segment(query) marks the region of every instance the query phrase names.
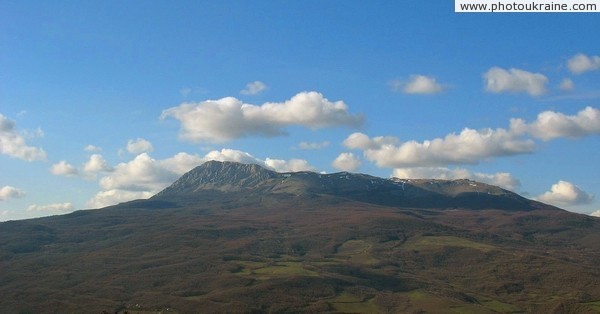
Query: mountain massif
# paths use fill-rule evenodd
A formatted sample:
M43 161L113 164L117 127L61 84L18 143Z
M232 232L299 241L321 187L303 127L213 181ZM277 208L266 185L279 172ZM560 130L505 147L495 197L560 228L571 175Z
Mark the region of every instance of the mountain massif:
M164 190L147 200L138 200L100 209L79 211L66 215L0 223L0 313L237 313L241 312L410 313L600 313L600 219L573 213L525 198L501 188L468 180L429 180L387 179L352 173L321 174L310 172L278 173L253 164L209 161L190 171Z

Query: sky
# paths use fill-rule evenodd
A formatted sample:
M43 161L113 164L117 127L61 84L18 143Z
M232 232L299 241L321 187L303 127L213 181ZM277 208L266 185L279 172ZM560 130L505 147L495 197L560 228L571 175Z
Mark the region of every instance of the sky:
M454 1L61 1L0 1L0 221L41 217L106 206L153 195L193 168L210 159L257 163L275 171L357 172L383 177L456 179L466 178L500 186L525 196L578 213L600 215L600 20L597 13L454 13Z

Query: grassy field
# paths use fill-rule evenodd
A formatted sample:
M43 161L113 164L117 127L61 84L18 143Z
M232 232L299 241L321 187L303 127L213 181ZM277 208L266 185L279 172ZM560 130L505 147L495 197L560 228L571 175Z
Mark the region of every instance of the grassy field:
M237 263L244 268L236 273L238 274L253 277L262 280L266 280L278 277L307 276L319 276L319 273L312 270L307 269L302 262L262 262L240 261Z
M359 240L348 240L341 245L338 249L336 256L341 259L345 259L347 262L352 263L360 264L373 265L380 261L372 255L372 249L373 245L367 241Z
M409 241L405 244L404 248L409 249L415 250L435 248L444 247L448 247L469 248L485 252L495 249L494 246L482 243L476 242L463 238L452 236L425 236L421 237L415 238Z
M586 307L599 313L600 313L600 300L598 301L590 302L586 302L582 303L582 305L587 306Z
M373 303L373 298L366 299L347 293L343 293L336 297L335 299L328 301L333 307L337 312L346 313L380 313L379 307Z

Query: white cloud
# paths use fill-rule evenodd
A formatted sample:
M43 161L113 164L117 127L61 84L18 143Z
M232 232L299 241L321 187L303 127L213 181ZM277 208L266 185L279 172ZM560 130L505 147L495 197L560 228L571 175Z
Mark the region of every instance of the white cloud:
M264 165L264 161L262 161L248 153L237 150L229 149L223 149L220 151L214 150L206 154L203 160L229 161L242 163L249 164L255 164Z
M287 172L310 171L314 171L317 170L306 161L307 160L299 159L282 160L276 159L266 158L265 163L264 161L264 166L278 172Z
M28 161L45 160L46 158L46 153L43 149L27 145L24 137L16 131L16 126L14 121L7 118L0 113L0 154L3 154ZM38 129L37 134L39 136L44 133Z
M145 199L149 198L156 193L145 191L133 191L113 189L113 190L100 191L91 199L85 205L90 208L100 208L117 204L137 199Z
M393 176L398 178L415 179L439 179L446 180L469 179L497 186L509 190L513 191L520 186L520 181L509 173L504 172L500 172L493 174L489 174L476 172L474 173L466 169L460 168L451 169L444 167L417 167L415 168L396 168L393 172Z
M435 78L423 75L412 75L407 83L399 80L394 80L390 82L393 91L398 91L403 92L409 94L433 94L442 92L444 90L444 86L438 83Z
M267 89L267 85L260 81L255 81L247 84L245 89L241 90L240 93L246 95L256 95L262 92Z
M511 119L509 129L500 128L494 129L488 128L477 130L466 128L459 133L451 133L442 138L438 138L421 142L413 141L401 142L398 138L389 136L370 137L365 134L359 132L351 134L342 142L346 148L362 150L365 158L375 163L380 167L402 168L423 167L441 167L449 165L470 164L476 164L482 161L498 157L532 153L535 149L535 142L528 135L535 139L549 140L560 137L575 138L600 134L600 110L590 107L586 108L571 116L552 111L547 111L540 113L535 121L528 123L522 119Z
M574 89L575 87L575 85L573 81L569 78L564 78L561 82L559 86L560 89L565 91L569 91Z
M159 161L160 166L165 168L174 173L177 177L187 172L206 161L206 157L202 158L194 154L194 155L182 152L176 154L172 157L165 159Z
M535 121L528 123L521 119L511 119L510 129L518 133L527 133L534 137L547 141L558 137L577 138L592 135L596 135L600 134L600 110L591 107L587 107L574 115L569 116L559 112L547 111L540 113Z
M7 200L13 198L20 198L24 196L25 192L21 190L11 186L3 186L0 190L0 201L5 200Z
M368 150L381 148L383 146L390 146L395 144L399 142L398 138L393 137L389 136L382 136L371 138L364 134L359 132L356 132L347 137L343 142L343 145L351 149L357 149Z
M343 171L353 171L357 169L361 164L361 160L352 153L344 152L346 153L342 153L332 162L332 166L337 169Z
M544 94L546 91L546 85L548 82L548 78L540 73L534 73L512 68L508 70L497 67L493 67L484 74L484 79L487 91L495 93L510 92L518 93L519 92L525 92L532 96L538 96Z
M230 149L223 149L219 151L215 150L208 153L202 158L203 162L209 160L238 162L248 164L257 164L275 171L280 172L312 171L316 171L316 168L310 165L306 160L300 159L294 159L286 160L267 158L264 160L259 159L246 152Z
M154 149L152 144L148 141L142 138L138 138L134 140L132 139L128 140L127 146L126 148L129 153L134 154L148 153L153 151Z
M102 148L94 145L89 144L91 145L87 145L84 149L84 151L89 152L98 152L102 151Z
M66 176L74 176L78 174L80 172L75 167L63 160L58 163L52 165L50 169L50 172L55 175Z
M596 217L600 217L600 210L598 210L594 212L589 215Z
M108 164L106 160L104 159L102 155L98 154L92 154L89 159L83 166L83 172L87 173L91 173L94 174L100 172L109 172L113 170Z
M66 176L79 176L84 179L91 180L96 179L97 174L100 172L109 172L114 170L107 162L102 155L98 154L92 154L88 160L79 168L77 168L72 165L64 160L52 165L50 169L50 172L55 175Z
M544 193L537 197L538 200L555 205L562 206L576 205L592 203L593 197L572 183L565 181L560 180L557 184L552 185L551 190Z
M600 56L588 56L584 54L579 53L568 60L567 65L570 71L574 74L581 74L585 72L592 71L600 69Z
M244 103L233 97L228 97L217 100L209 100L198 103L186 103L164 110L161 116L162 120L171 116L181 122L181 128L180 137L185 140L196 142L222 142L248 136L276 136L286 134L284 127L296 125L311 129L339 126L356 126L362 123L363 117L349 114L346 104L341 101L331 102L316 92L303 92L294 96L289 100L279 103L266 103L260 106Z
M62 213L69 212L74 210L72 203L67 202L65 203L57 203L42 205L32 205L28 207L27 211L43 211L58 212Z
M105 190L113 190L118 189L134 191L157 191L163 188L167 184L172 182L177 178L177 174L163 166L160 161L154 159L146 153L142 153L129 162L121 163L114 167L114 171L100 180L100 186Z
M291 171L314 170L305 160L295 159L287 161L267 158L263 161L245 152L231 149L223 149L219 151L214 150L202 157L185 153L179 153L170 158L159 160L153 158L146 153L142 153L130 161L121 163L114 167L110 173L100 179L99 184L102 190L85 204L91 208L98 208L136 199L150 197L168 186L185 173L208 160L229 161L244 163L254 163L278 171Z
M151 157L146 153L142 153L129 162L120 163L114 167L113 171L100 179L99 183L102 190L86 203L88 207L97 208L116 204L120 202L132 200L138 198L147 198L160 191L174 181L181 175L195 166L201 163L200 157L189 155L185 156L180 153L171 158L164 160L157 160ZM189 169L184 169L182 165L178 165L178 162L186 159L198 159L198 163L192 166L186 163Z
M381 167L403 168L408 167L425 167L442 166L450 164L476 164L483 160L496 157L531 153L535 150L533 141L520 138L511 132L503 129L487 129L477 130L465 128L459 134L453 133L447 135L443 138L438 138L421 142L411 141L400 143L398 139L393 137L380 137L370 138L366 135L361 133L355 133L349 136L344 142L345 146L352 149L362 149L366 158Z
M312 150L321 149L329 146L330 144L330 142L329 141L317 142L306 142L302 141L304 142L300 142L297 147L298 149L307 150Z

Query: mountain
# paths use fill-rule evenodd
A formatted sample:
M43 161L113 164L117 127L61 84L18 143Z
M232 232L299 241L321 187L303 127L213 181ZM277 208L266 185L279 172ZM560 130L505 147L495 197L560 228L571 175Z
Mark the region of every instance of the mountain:
M461 208L480 209L531 210L542 207L551 208L547 205L526 199L512 192L493 186L469 180L442 180L386 179L363 174L356 174L345 172L329 174L320 174L306 171L300 172L278 173L254 164L243 164L232 162L209 161L188 172L170 186L154 196L153 200L187 199L196 200L207 194L212 194L216 191L223 193L242 193L245 197L260 196L278 196L315 197L328 196L381 205L421 208Z
M0 313L262 313L266 312L375 313L594 313L600 312L600 219L572 213L528 199L497 187L467 180L417 180L387 179L352 173L321 174L309 172L277 173L259 166L227 162L205 162L150 199L133 201L96 210L79 211L66 215L0 223Z

